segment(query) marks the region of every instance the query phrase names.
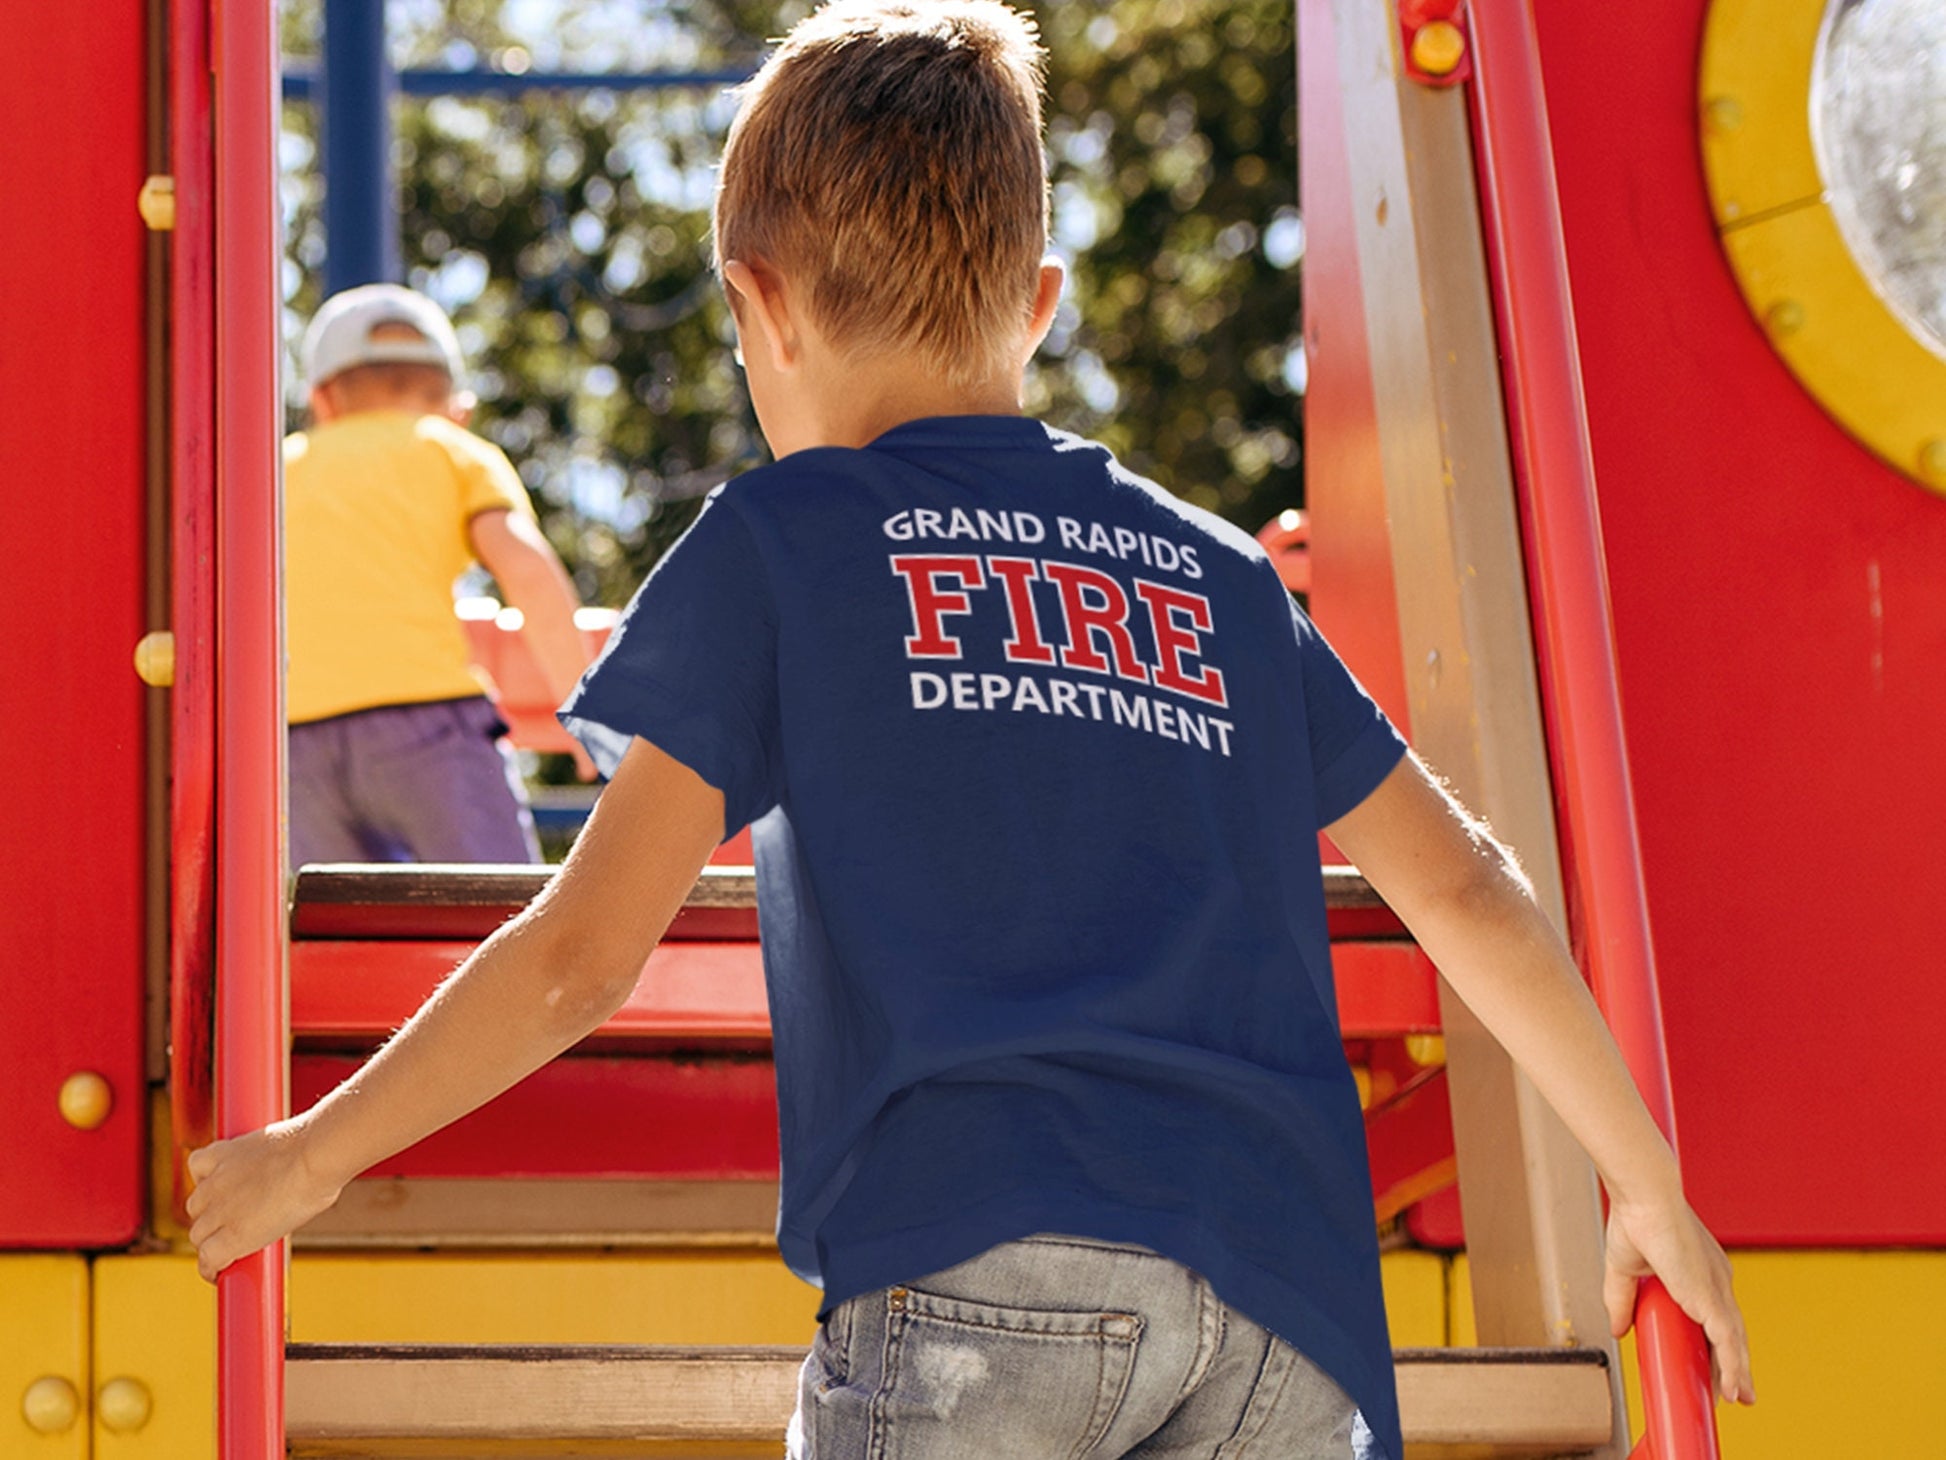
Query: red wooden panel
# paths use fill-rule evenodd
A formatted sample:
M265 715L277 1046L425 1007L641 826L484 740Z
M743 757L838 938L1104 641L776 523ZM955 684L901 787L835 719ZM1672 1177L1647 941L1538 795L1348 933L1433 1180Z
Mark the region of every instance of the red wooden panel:
M300 1040L379 1041L400 1025L471 950L468 944L425 941L377 942L326 940L293 943L291 958L291 1014L293 1035ZM664 943L653 952L628 1003L599 1033L598 1038L767 1041L769 1029L761 956L756 943ZM1333 953L1341 1026L1347 1039L1439 1030L1435 970L1416 945L1400 942L1339 943Z
M1541 6L1537 13L1606 540L1631 761L1688 1189L1702 1215L1733 1244L1946 1243L1945 1085L1910 1078L1930 1063L1946 1000L1935 966L1946 927L1946 780L1933 769L1946 708L1946 502L1900 478L1848 439L1796 385L1746 312L1708 219L1693 115L1703 0L1651 7Z
M144 172L144 10L132 0L105 0L102 5L18 9L0 52L0 136L5 136L7 191L20 211L7 232L0 293L7 342L0 352L0 451L9 484L0 549L0 626L8 659L0 681L0 761L7 769L8 825L0 840L0 1106L7 1133L0 1201L0 1246L114 1245L131 1239L141 1226L145 1097L143 1073L143 690L130 661L144 622L144 231L134 205ZM85 1069L105 1076L116 1098L105 1125L86 1133L66 1125L55 1104L63 1079Z
M773 1069L766 1057L726 1055L682 1058L602 1058L575 1056L557 1060L477 1111L372 1170L376 1175L503 1178L778 1179L778 1143ZM299 1053L292 1059L293 1109L306 1109L357 1066L358 1057Z
M294 1037L382 1039L413 1013L435 986L471 952L471 944L423 941L371 942L327 940L294 943L291 954L291 1017ZM761 957L756 943L669 942L655 949L626 1005L601 1029L601 1036L658 1039L769 1039L769 1027Z
M1418 1200L1453 1184L1456 1174L1450 1104L1445 1071L1441 1070L1367 1113L1365 1122L1377 1220L1385 1222Z
M1416 944L1400 941L1336 943L1332 953L1341 1032L1347 1040L1440 1031L1435 968Z

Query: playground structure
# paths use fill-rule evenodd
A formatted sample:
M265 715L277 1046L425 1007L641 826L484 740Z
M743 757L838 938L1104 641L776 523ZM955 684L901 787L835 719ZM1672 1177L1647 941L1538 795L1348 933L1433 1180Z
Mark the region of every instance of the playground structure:
M1936 1453L1946 1425L1946 1096L1922 1074L1946 1001L1929 961L1942 936L1946 782L1929 768L1946 695L1946 504L1924 489L1946 430L1946 392L1880 425L1863 390L1821 410L1818 342L1848 328L1770 259L1773 231L1816 221L1802 156L1751 160L1750 134L1803 106L1821 9L1696 0L1650 9L1300 0L1311 610L1412 738L1515 843L1566 926L1658 1115L1679 1131L1694 1202L1734 1251L1765 1402L1723 1419L1720 1454L1751 1459ZM666 1454L773 1454L815 1303L768 1246L777 1154L750 883L734 844L705 878L626 1009L584 1049L362 1181L295 1245L239 1265L214 1300L195 1277L177 1221L182 1151L312 1100L538 884L530 871L316 870L286 899L280 837L274 13L269 6L111 3L23 19L0 72L16 186L40 205L9 247L4 377L19 498L0 548L9 587L6 749L17 768L60 747L73 776L19 781L0 904L8 1013L0 1031L9 1174L0 1195L0 1455L258 1459L276 1453L589 1453L649 1434ZM1330 875L1341 1022L1364 1087L1410 1455L1623 1455L1642 1433L1659 1460L1720 1453L1688 1325L1648 1305L1632 1425L1593 1279L1599 1216L1591 1173L1347 868Z

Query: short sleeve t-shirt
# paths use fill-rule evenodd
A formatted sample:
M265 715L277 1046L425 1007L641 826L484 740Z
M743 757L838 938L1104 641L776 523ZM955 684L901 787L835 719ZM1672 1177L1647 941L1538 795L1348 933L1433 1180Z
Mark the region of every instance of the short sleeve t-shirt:
M379 410L345 416L285 440L285 486L288 677L287 717L296 724L373 707L477 696L483 687L471 671L468 645L453 608L453 582L473 561L468 525L480 513L498 509L533 514L526 490L504 452L443 417Z
M725 793L727 833L754 822L761 931L773 1024L782 1152L781 1253L831 1304L951 1266L999 1242L1046 1230L1144 1244L1204 1274L1224 1299L1292 1342L1337 1378L1396 1456L1398 1432L1360 1107L1337 1028L1316 834L1373 790L1402 755L1402 741L1289 598L1254 540L1120 468L1104 449L1021 417L948 417L905 423L862 449L809 449L729 483L647 581L562 717L611 768L633 735L652 741Z

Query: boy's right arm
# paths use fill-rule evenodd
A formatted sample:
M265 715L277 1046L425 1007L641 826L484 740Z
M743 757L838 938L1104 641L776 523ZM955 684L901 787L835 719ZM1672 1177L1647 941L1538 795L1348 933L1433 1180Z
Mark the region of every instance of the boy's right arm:
M1416 756L1409 753L1369 798L1326 830L1396 912L1453 988L1508 1051L1591 1156L1610 1195L1605 1300L1617 1335L1630 1324L1638 1280L1653 1272L1708 1336L1723 1398L1754 1401L1744 1324L1731 1290L1728 1259L1687 1204L1676 1159L1650 1116L1568 949L1538 906L1513 856L1450 796Z
M187 1203L201 1273L212 1280L229 1263L279 1239L332 1204L350 1178L481 1105L599 1027L628 997L650 952L680 907L725 828L723 795L682 764L639 738L632 743L560 873L534 903L483 943L373 1059L302 1115L192 1153L188 1169L197 1184Z
M565 702L590 660L582 633L573 620L579 602L571 578L536 522L524 515L504 508L477 513L468 523L468 535L475 554L525 621L524 632L546 682L548 694L556 706ZM593 779L594 766L577 747L575 758L584 779Z

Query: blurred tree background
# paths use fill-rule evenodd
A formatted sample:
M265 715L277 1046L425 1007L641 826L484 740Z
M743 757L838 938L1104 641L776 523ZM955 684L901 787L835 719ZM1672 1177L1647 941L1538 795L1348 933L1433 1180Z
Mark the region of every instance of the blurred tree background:
M587 602L618 605L690 519L710 486L767 457L732 357L727 310L708 271L708 204L716 157L736 103L723 89L511 91L496 96L398 99L394 115L400 230L408 277L454 314L481 402L474 424L516 460ZM1305 372L1296 319L1303 232L1295 204L1295 73L1290 0L1122 0L1102 5L1032 3L1050 52L1049 129L1055 248L1071 265L1068 296L1029 380L1029 408L1054 424L1105 440L1129 465L1251 530L1301 499L1299 411ZM751 69L770 38L810 8L805 0L390 0L388 19L394 65L509 72ZM312 107L292 101L284 109L285 292L293 341L316 304L325 248ZM293 0L283 11L285 54L296 67L314 63L320 41L318 0ZM301 421L302 395L292 367L292 423Z

